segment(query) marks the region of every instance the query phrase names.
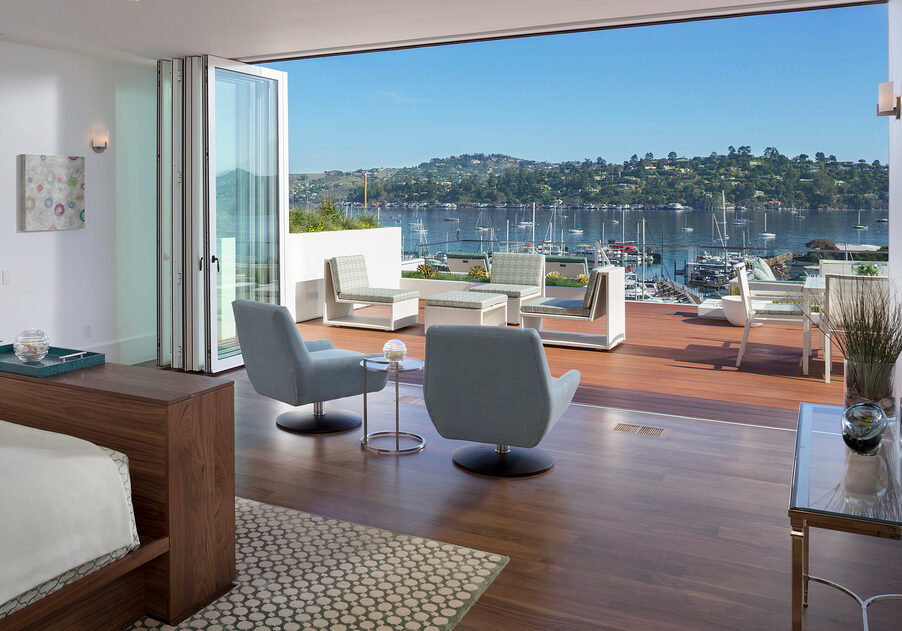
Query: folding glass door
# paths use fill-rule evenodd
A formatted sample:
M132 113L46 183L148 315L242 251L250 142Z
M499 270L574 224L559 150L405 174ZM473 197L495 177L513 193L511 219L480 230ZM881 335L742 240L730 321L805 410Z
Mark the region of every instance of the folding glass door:
M281 235L287 216L287 182L285 128L285 73L209 57L206 61L207 98L207 197L205 220L205 311L207 316L206 347L208 372L216 372L243 364L231 304L236 298L279 304L283 293L283 275L280 269L284 244Z
M281 304L285 294L283 264L288 201L286 99L286 73L207 56L159 62L160 76L160 163L158 173L158 316L158 364L195 371L216 372L243 365L231 304L236 298Z

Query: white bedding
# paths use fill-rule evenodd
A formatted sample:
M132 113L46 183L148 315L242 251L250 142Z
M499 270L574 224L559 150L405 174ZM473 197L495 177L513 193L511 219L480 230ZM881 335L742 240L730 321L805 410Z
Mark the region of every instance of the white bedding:
M58 582L66 573L118 552L124 553L136 546L137 536L127 481L112 458L97 445L69 436L35 429L0 421L0 605L50 581Z

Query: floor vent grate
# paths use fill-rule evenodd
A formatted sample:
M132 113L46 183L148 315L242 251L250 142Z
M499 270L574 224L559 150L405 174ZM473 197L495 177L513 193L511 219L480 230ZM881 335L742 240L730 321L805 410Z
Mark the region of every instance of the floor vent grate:
M642 426L623 423L619 423L613 427L613 431L625 433L636 434L653 437L662 437L664 432L663 428L648 426Z

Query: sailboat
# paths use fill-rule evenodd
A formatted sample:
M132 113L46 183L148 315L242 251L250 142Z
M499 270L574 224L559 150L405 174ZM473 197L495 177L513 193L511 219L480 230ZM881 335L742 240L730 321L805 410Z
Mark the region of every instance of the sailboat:
M688 225L685 214L684 216L684 224L682 228L683 232L693 232L694 228L693 227Z
M481 209L477 217L476 226L476 230L480 232L488 232L490 228L486 225L481 225L482 221L482 212Z
M764 220L764 228L763 232L759 233L759 236L765 239L771 239L776 237L775 233L767 231L767 215L765 211Z
M857 223L854 227L855 230L867 230L868 226L861 223L861 211L859 208L858 213L858 218Z
M730 238L727 232L726 210L727 210L725 199L725 193L722 189L722 206L723 228L724 228L723 233L721 236L722 241L726 242Z
M573 226L567 231L571 234L579 235L583 234L583 229L579 228L576 224L577 224L577 217L578 216L574 215L574 219Z

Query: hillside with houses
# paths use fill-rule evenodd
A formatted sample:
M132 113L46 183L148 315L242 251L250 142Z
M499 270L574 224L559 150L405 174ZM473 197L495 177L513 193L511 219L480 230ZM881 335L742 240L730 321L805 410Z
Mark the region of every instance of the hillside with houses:
M877 161L843 161L821 152L787 157L771 146L760 156L753 154L748 146L730 147L726 153L690 158L672 152L665 157L635 155L621 163L611 163L602 158L559 163L525 160L501 154L470 154L434 159L414 167L369 169L350 172L332 171L316 174L292 174L290 184L292 206L313 206L324 198L357 203L364 202L364 175L367 179L366 202L381 205L416 204L516 205L521 204L611 205L632 204L661 207L678 204L695 208L720 207L722 190L731 206L749 208L886 209L888 196L888 166Z

